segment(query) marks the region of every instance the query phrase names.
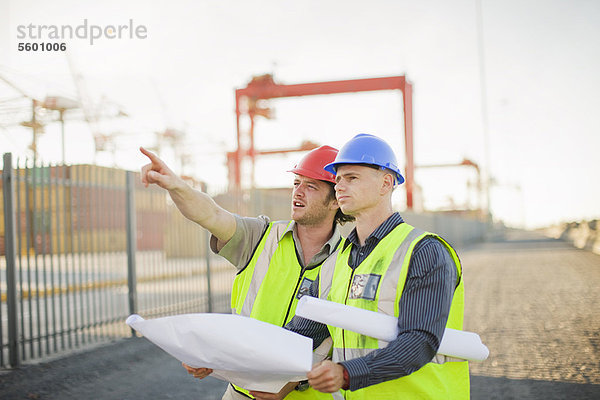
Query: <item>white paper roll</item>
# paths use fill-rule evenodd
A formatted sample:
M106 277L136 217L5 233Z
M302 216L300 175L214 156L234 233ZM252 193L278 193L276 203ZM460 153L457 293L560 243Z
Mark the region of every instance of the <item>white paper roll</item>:
M213 376L233 383L250 390L277 392L288 382L304 379L306 374L312 367L312 340L277 326L246 317L228 314L187 314L147 320L134 313L125 322L155 344L179 360L193 367L214 368Z
M355 332L388 342L394 340L398 335L397 318L388 315L341 304L304 295L299 301L296 310L296 315L319 322ZM439 348L437 353L450 357L473 361L482 361L488 358L489 351L476 333L457 330L446 328Z

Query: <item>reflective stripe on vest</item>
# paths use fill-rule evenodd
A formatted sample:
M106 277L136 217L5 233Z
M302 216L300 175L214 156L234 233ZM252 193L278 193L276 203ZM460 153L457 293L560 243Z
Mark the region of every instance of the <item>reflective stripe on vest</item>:
M324 290L320 292L320 297L325 297L329 300L398 317L399 309L398 304L403 291L412 253L417 243L426 236L439 236L415 229L406 223L401 223L382 239L364 261L353 270L348 265L351 245L341 250L336 260L331 286L327 293L327 283L321 280L320 285ZM437 398L464 399L469 397L468 362L447 362L441 365L435 362L451 361L441 357L437 357L422 368L408 376L388 381L358 390L345 392L345 399L366 399L373 400ZM329 329L334 341L333 361L342 361L364 356L376 349L386 347L388 343L369 337L330 326ZM464 290L459 259L452 247L440 238L441 242L446 246L456 266L459 284L455 290L446 328L462 329ZM331 265L327 264L322 267L323 278L331 273Z
M258 244L248 265L239 272L234 281L231 300L232 312L283 327L294 315L299 296L299 292L308 288L317 277L321 267L320 264L304 271L298 260L294 241L291 233L283 236L292 222L270 222ZM332 395L318 392L311 388L303 392L293 391L284 399L333 399ZM236 391L252 398L244 388L233 385Z
M266 231L260 241L248 265L237 274L234 281L232 297L232 308L234 313L245 316L250 316L257 295L264 278L266 275L273 255L278 246L279 240L292 221L285 223L281 222L269 223ZM236 304L233 303L235 297Z

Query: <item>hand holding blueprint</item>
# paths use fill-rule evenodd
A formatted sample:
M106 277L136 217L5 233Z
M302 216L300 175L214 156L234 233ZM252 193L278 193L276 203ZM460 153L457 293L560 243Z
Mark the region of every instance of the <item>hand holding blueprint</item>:
M305 374L312 369L312 340L277 326L246 317L228 314L187 314L147 320L133 313L125 322L149 340L179 360L193 367L211 368L215 371L211 375L248 389L269 392L278 392L287 382L305 379Z
M348 330L389 342L395 339L398 334L397 318L392 316L345 305L308 296L303 296L297 304L296 315L319 322ZM438 354L465 360L482 361L488 357L489 351L476 333L457 330L446 328L438 350Z

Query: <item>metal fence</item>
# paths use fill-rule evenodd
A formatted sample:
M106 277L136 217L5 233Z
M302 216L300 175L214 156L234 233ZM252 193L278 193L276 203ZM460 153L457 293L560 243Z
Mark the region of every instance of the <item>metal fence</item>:
M27 161L13 163L10 153L4 155L0 195L4 203L0 215L0 368L17 366L22 362L43 358L101 342L133 335L124 321L133 312L148 318L192 312L230 312L229 300L235 268L208 250L208 232L183 217L162 189L154 187L144 188L137 173L90 165L41 165ZM214 196L216 202L230 211L245 215L267 214L272 220L289 219L291 189L257 189L237 195L227 194ZM483 239L487 228L484 222L438 215L403 212L407 222L440 233L454 244L462 245ZM346 235L352 226L348 223L342 229Z
M151 187L144 189L136 173L89 165L39 165L25 160L14 168L11 153L4 155L2 178L3 211L0 218L0 367L16 366L25 361L43 358L88 345L131 335L131 330L123 323L129 314L137 313L147 318L191 312L228 312L230 291L235 269L222 259L208 251L208 233L197 225L185 219L169 200L164 190Z

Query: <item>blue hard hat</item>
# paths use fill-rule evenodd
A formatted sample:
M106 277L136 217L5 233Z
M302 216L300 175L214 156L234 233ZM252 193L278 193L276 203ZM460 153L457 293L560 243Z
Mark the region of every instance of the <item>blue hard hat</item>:
M401 184L405 181L397 165L396 157L391 147L382 139L373 135L361 133L357 135L349 141L341 148L333 162L326 165L324 169L329 172L335 174L338 166L344 164L366 164L373 165L388 169L394 173L396 184Z

